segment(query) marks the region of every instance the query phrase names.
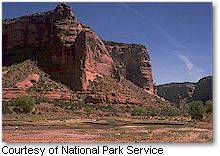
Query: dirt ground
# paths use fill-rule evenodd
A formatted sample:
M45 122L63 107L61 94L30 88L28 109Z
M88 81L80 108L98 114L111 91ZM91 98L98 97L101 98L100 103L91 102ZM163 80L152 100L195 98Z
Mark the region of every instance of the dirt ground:
M15 116L5 115L3 117L3 142L152 142L165 142L172 143L176 142L181 143L212 143L212 122L203 122L193 121L189 122L169 121L162 121L150 119L120 118L115 117L85 118L84 119L75 117L76 118L71 118L68 116L62 116L62 118L50 117L51 118L40 117L32 114L30 115L13 115Z

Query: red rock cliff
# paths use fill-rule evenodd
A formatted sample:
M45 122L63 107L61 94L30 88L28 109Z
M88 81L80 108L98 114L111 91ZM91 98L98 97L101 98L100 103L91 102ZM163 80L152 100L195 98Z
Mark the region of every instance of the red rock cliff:
M102 74L110 76L113 76L113 61L104 44L94 32L79 22L76 18L68 5L64 4L59 4L55 10L40 14L35 14L10 20L3 20L3 66L7 66L28 59L36 59L40 67L54 78L69 86L74 90L86 90L90 80L94 80L98 74Z
M109 42L105 42L107 48L113 59L117 69L119 72L120 76L122 76L130 80L138 86L145 89L149 94L154 94L154 89L152 75L152 69L151 62L150 58L148 54L148 49L143 46L144 45L132 44L128 44L112 42L108 41Z
M149 93L153 94L153 86L151 62L146 48L140 45L118 44L110 44L110 42L103 43L103 41L97 36L95 32L78 21L68 5L61 3L54 10L44 13L40 13L13 19L3 20L3 66L8 66L28 59L37 60L39 67L54 79L68 86L73 90L88 90L89 82L95 80L97 76L103 75L119 79L122 76L130 80L138 86L146 89Z

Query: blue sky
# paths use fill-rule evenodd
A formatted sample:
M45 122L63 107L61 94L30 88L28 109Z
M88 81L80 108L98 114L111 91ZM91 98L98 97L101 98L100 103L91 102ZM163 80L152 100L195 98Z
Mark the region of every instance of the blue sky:
M189 3L186 2L182 3L68 3L71 7L76 17L83 23L90 26L102 39L128 43L144 44L149 50L149 54L151 58L153 69L153 79L156 84L160 84L174 82L195 82L204 76L212 75L212 3L204 2L206 3ZM58 3L24 3L2 3L3 11L2 18L12 18L39 12L43 12L54 9Z

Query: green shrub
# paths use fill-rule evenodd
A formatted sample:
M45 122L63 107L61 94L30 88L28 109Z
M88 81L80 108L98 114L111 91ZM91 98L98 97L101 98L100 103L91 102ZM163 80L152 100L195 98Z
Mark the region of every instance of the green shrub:
M93 108L89 106L85 106L84 108L84 112L85 111L87 115L91 115L90 114Z
M150 116L156 116L160 115L160 109L152 108L148 110L147 115Z
M205 109L206 113L212 113L213 109L213 104L211 100L209 100L205 102Z
M31 112L33 109L36 103L36 101L34 97L28 96L23 96L19 97L20 98L10 100L10 104L17 107L14 107L17 109L14 109L18 112L21 113L19 112L23 113L27 113L26 114ZM19 107L22 111L23 112L19 111L21 110L17 111L18 109Z
M203 102L201 101L192 101L194 102L190 102L189 105L189 114L191 115L192 119L201 120L202 120L204 111L205 110L203 104Z
M134 108L131 113L132 116L138 116L145 115L145 111L143 109L139 108Z
M103 106L99 108L104 111L109 111L113 110L113 107L111 106Z
M66 101L62 100L53 100L51 103L55 105L65 109L69 107L67 106L71 106L71 102Z
M40 104L40 102L51 103L51 100L47 98L41 97L35 97L37 105L38 104Z
M183 111L173 107L166 107L162 109L161 110L161 115L173 117L171 116L179 116L183 114Z
M2 113L5 114L11 114L11 112L9 108L8 107L8 102L4 101L2 101Z

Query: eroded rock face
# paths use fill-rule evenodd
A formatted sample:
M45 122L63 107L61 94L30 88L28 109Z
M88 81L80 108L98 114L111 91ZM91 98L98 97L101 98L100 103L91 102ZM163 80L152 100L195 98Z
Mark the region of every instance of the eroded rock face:
M196 85L195 83L191 83L187 82L188 83L173 83L161 85L156 86L156 91L158 95L171 102L180 105L185 103L191 99L192 99L192 96L195 90Z
M39 82L40 76L37 74L30 74L32 75L28 75L26 78L26 79L23 80L17 83L16 82L16 87L22 89L27 89L33 86L33 83L37 82L38 80Z
M142 45L132 44L128 44L112 42L105 42L107 48L113 59L120 76L124 77L130 80L138 86L145 89L148 93L153 94L154 94L154 89L152 75L152 69L150 57L149 57L147 48L146 48Z
M208 76L210 77L205 77L201 79L198 81L197 86L193 95L193 100L196 101L201 101L206 102L208 100L212 100L212 76Z
M82 86L83 90L87 90L89 86L89 81L93 81L99 75L104 75L112 77L114 77L114 64L112 58L109 54L105 46L105 45L93 31L87 28L85 28L79 35L76 40L75 47L75 48L77 52L78 59L76 60L80 60L80 68L82 71L81 79L82 81ZM84 48L82 48L82 45L81 41L84 41Z
M114 78L120 81L120 78L123 77L130 80L138 86L153 94L154 92L153 86L151 62L148 54L148 50L142 45L124 44L112 44L109 42L102 43L104 42L99 38L95 32L80 22L74 15L69 6L64 3L60 3L54 10L43 13L39 13L14 19L3 20L3 50L2 54L3 60L3 66L8 66L13 64L22 62L28 59L36 61L39 68L49 75L52 80L60 82L75 91L84 91L88 90L90 83L98 77L107 76ZM27 85L31 88L31 84L18 84L18 86Z
M196 101L201 101L205 102L208 100L212 100L212 76L207 76L209 77L205 77L199 80L198 83L188 83L190 82L184 83L173 83L161 85L156 86L156 90L158 95L173 103L179 104L179 105L187 103L185 102Z
M70 86L73 89L81 89L81 81L79 77L82 72L80 66L76 60L75 44L75 40L82 30L83 29L81 24L75 17L70 9L70 7L63 3L57 6L55 10L40 14L35 14L14 19L10 20L3 20L3 66L7 66L12 64L21 62L28 59L37 60L38 66L46 72L51 75L52 78Z
M9 53L16 49L20 49L37 48L45 46L48 46L48 44L51 44L60 40L63 44L68 45L68 42L71 45L74 41L74 40L80 32L81 29L77 28L81 25L78 20L77 20L68 6L64 4L59 4L55 10L40 14L41 13L9 20L3 20L3 51Z
M73 13L68 5L62 3L57 6L55 10L40 14L34 14L30 16L25 16L20 18L9 20L3 20L3 66L7 66L16 63L21 62L27 59L32 59L37 60L39 67L49 74L50 74L52 78L61 82L69 86L74 90L86 90L90 81L94 80L98 74L102 74L110 76L113 76L113 61L104 44L95 33L91 29L87 28L77 20Z

